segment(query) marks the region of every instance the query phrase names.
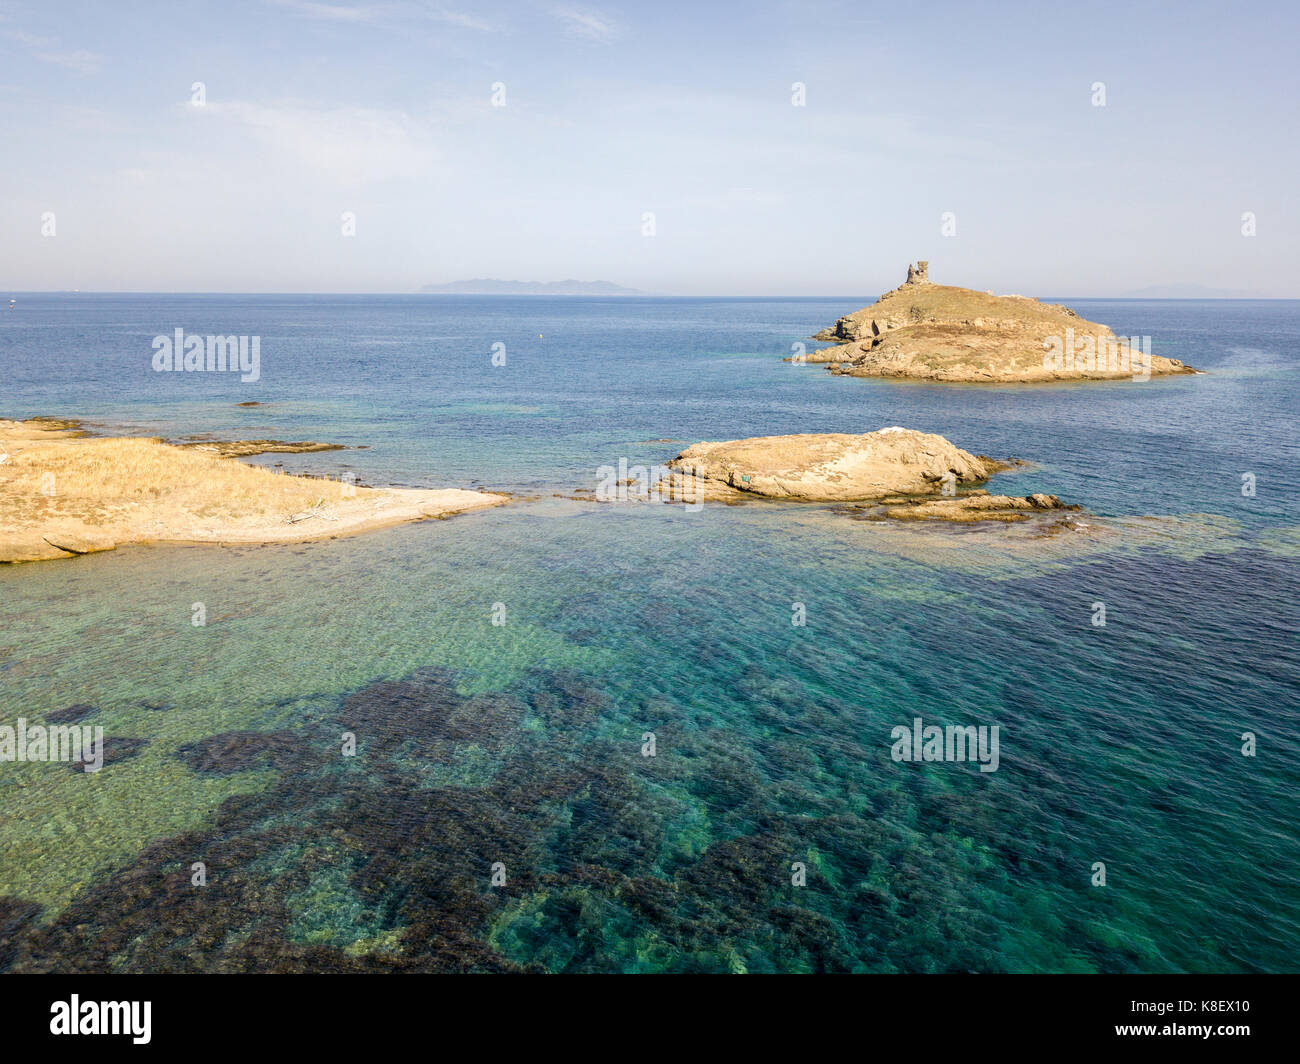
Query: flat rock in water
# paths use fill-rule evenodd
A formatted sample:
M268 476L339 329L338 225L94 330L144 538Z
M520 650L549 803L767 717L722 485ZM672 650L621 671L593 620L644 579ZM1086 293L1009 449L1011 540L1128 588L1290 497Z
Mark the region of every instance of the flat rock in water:
M803 434L695 444L677 456L668 466L686 481L681 493L690 502L690 488L697 487L705 498L748 495L803 501L844 501L874 499L901 494L938 494L946 484L977 484L1007 465L960 449L941 436L898 427L891 427L864 434Z

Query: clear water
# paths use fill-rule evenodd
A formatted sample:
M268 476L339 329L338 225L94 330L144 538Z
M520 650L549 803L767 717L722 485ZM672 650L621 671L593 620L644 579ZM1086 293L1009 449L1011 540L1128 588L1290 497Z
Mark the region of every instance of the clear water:
M263 548L142 547L60 563L0 568L0 723L86 704L118 749L98 775L38 764L0 765L0 967L24 970L540 969L578 971L1196 971L1293 970L1300 940L1300 850L1294 801L1300 779L1300 481L1294 442L1300 402L1300 302L1071 302L1081 313L1209 372L1203 376L1135 383L1013 388L850 380L780 360L812 332L870 298L822 300L607 300L462 297L23 296L0 316L0 416L79 415L118 431L332 440L362 449L255 459L303 473L356 472L366 483L503 488L520 496L508 508L331 542ZM565 498L607 464L664 462L691 441L778 433L869 430L893 423L940 433L971 451L1034 461L995 489L1059 493L1121 530L1101 544L1009 552L982 534L888 532L815 506L598 506ZM175 329L261 336L262 380L152 372L150 340ZM1000 768L892 762L890 729L919 716L928 723L1000 725ZM357 735L358 756L340 756L343 731ZM207 627L190 626L193 603L206 604ZM1257 757L1241 756L1244 731L1257 735ZM1256 497L1242 497L1242 473L1256 475Z

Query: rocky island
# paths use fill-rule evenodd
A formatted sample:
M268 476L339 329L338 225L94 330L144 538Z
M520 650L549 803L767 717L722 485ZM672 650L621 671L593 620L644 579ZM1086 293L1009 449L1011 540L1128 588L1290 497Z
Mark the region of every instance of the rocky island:
M35 418L27 422L0 420L0 563L66 558L135 543L162 542L261 544L312 540L500 505L508 501L504 495L457 489L422 490L361 487L340 481L287 475L239 462L229 455L333 449L333 445L255 441L178 446L147 438L91 438L73 422Z
M995 474L1013 468L1010 463L964 451L941 436L895 426L863 434L806 434L699 443L687 448L668 464L669 475L660 489L663 498L687 503L708 501L737 502L749 497L805 502L868 503L844 508L852 516L869 519L934 520L967 523L984 521L1019 522L1057 511L1079 511L1053 495L1037 494L1020 497L990 494L979 486Z
M1074 380L1146 380L1153 376L1197 373L1180 361L1150 354L1150 338L1116 337L1108 326L1086 320L1069 308L1018 295L996 296L992 293L932 283L927 261L908 266L907 280L869 306L841 319L812 338L835 345L802 355L801 361L829 363L831 372L848 376L904 378L948 382L985 383L1034 383Z

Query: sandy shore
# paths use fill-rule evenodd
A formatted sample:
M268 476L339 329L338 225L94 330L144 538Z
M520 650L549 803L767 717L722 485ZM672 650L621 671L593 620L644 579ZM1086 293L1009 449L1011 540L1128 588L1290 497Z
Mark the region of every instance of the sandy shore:
M420 490L359 487L338 481L292 476L245 464L209 450L169 445L152 438L88 438L67 421L0 421L0 563L66 558L131 544L164 542L249 544L298 542L356 533L427 518L439 518L506 503L507 496L459 489Z

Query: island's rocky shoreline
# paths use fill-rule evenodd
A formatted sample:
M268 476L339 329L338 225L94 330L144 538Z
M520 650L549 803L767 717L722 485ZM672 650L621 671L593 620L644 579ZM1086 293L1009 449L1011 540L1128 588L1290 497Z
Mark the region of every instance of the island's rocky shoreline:
M452 489L433 491L365 487L326 478L287 475L233 460L263 453L300 453L341 449L339 445L306 441L188 439L176 444L157 438L93 436L76 420L44 418L24 422L0 421L0 562L36 561L93 553L132 543L285 543L335 536L498 505L508 501L505 494ZM1074 517L1082 509L1043 492L1019 496L992 493L985 487L993 476L1025 468L1022 459L1004 460L965 451L939 435L891 425L868 433L800 434L697 443L685 448L652 478L620 480L616 494L581 487L568 497L583 502L634 500L695 504L769 501L833 504L833 511L858 520L989 526L1036 522L1052 532L1091 527Z
M721 498L737 494L795 501L857 501L901 494L926 494L981 483L1009 465L985 456L972 455L940 436L894 426L862 434L806 434L699 443L685 449L667 467L683 479L682 495L689 496L692 491Z
M1002 460L963 451L941 436L895 426L861 434L801 434L694 444L654 472L638 466L643 475L616 482L614 490L577 489L565 497L580 502L651 502L699 505L704 503L739 504L744 502L835 503L832 511L859 519L965 524L1038 522L1059 531L1094 527L1075 518L1083 509L1044 492L1020 496L992 494L982 486L998 473L1021 472L1028 464L1019 459Z
M262 453L300 453L341 449L340 445L310 442L189 440L176 445L157 438L96 436L71 419L35 418L24 422L0 420L0 563L51 560L110 550L123 545L162 542L236 544L290 543L350 534L428 518L439 518L506 503L507 495L458 489L425 490L365 487L331 479L288 475L232 460Z
M1082 507L1076 504L1066 504L1055 495L1036 493L1021 497L991 494L983 490L977 490L952 498L892 497L879 500L871 505L848 505L837 507L836 512L864 520L891 520L942 521L966 524L991 521L1006 523L1020 522L1051 514L1056 520L1052 523L1059 529L1071 528L1075 520L1068 515L1082 513Z
M927 261L909 266L907 280L869 306L837 320L835 324L815 334L811 339L832 345L787 360L826 363L832 373L849 376L894 378L959 383L1043 383L1062 381L1138 380L1200 372L1177 360L1151 354L1149 337L1117 337L1107 326L1084 319L1071 308L1017 295L1002 295L933 283L929 278Z
M284 441L268 439L242 440L223 440L204 437L179 440L159 441L212 454L225 458L249 457L269 453L285 453L290 454L326 452L349 449L344 445L311 441Z

